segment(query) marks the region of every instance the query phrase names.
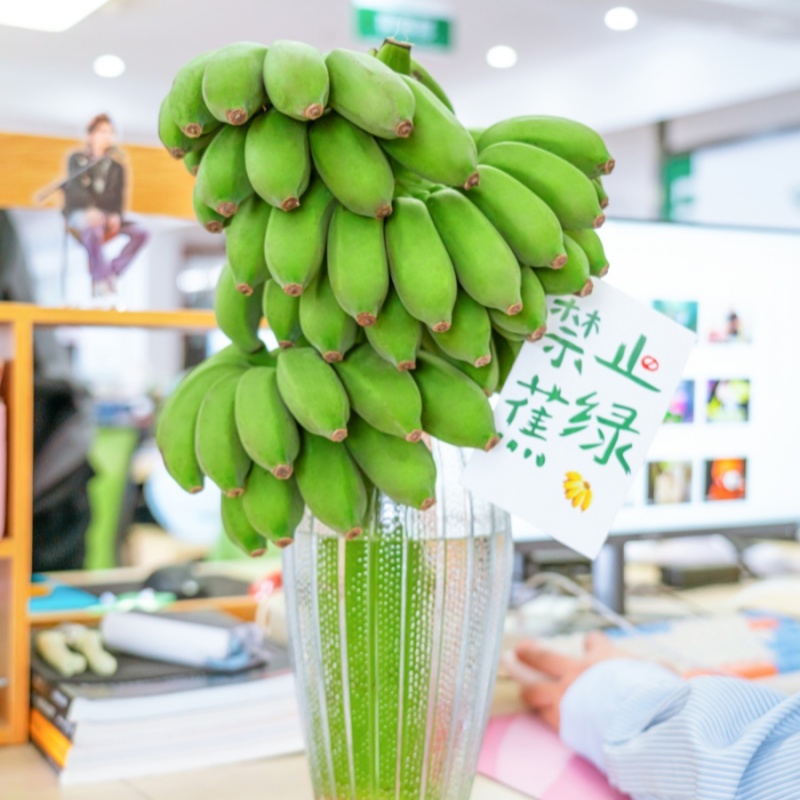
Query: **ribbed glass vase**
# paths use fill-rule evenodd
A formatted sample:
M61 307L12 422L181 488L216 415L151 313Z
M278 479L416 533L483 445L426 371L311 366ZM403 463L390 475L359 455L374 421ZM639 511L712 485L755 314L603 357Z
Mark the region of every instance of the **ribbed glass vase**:
M283 559L290 640L313 787L317 800L466 800L470 794L489 711L510 588L512 553L510 521L506 514L466 492L459 483L465 452L433 441L432 447L438 469L436 505L425 513L401 506L375 491L371 502L370 523L361 537L347 542L308 515Z

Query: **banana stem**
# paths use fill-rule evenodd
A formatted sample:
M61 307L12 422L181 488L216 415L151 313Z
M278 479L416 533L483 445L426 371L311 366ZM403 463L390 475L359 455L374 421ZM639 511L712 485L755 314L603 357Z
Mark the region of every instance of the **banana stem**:
M401 42L391 38L386 38L377 53L377 58L396 72L406 75L410 75L411 71L411 51L412 45L409 43Z

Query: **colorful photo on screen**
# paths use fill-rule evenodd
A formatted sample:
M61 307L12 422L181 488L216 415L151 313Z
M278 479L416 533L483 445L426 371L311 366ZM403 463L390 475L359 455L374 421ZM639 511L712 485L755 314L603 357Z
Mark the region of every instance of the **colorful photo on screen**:
M710 343L716 344L735 343L748 343L752 341L752 311L746 302L732 303L714 303L704 304L704 321L703 328L704 338Z
M698 328L698 303L695 301L677 301L655 300L652 303L652 307L656 310L667 316L676 322L692 331L697 332Z
M661 461L648 463L648 503L656 505L686 503L690 501L691 497L692 464L688 462Z
M711 423L740 422L748 421L751 388L749 379L722 379L709 381L707 388L706 419Z
M746 498L747 460L742 458L723 458L706 461L706 467L705 500L712 501L742 500Z
M680 382L671 401L664 420L665 423L690 423L694 421L694 406L695 382L691 380L685 380Z

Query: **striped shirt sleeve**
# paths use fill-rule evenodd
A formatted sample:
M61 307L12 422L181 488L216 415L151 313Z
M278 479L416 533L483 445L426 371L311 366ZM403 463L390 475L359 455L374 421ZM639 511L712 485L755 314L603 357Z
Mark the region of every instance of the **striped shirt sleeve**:
M800 695L789 697L741 679L722 677L700 677L687 681L655 663L629 659L618 659L599 663L582 674L567 691L561 703L561 739L609 775L610 782L636 800L800 800Z

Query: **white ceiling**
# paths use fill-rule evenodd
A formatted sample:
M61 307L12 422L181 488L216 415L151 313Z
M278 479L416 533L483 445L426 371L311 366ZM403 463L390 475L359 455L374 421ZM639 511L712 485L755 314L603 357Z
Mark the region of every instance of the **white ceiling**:
M418 53L450 93L464 122L480 126L509 115L534 112L567 114L609 131L800 88L800 18L796 3L785 0L626 0L640 14L640 25L633 33L615 33L605 28L602 17L615 0L449 0L456 22L456 48L449 54ZM103 109L115 118L127 141L154 142L157 106L180 65L199 52L238 40L302 39L325 49L339 46L366 47L352 40L350 1L346 0L112 0L106 6L63 34L41 33L0 26L0 129L79 135L90 116ZM92 74L93 58L108 52L123 57L128 69L119 79L103 79ZM486 49L499 43L514 46L520 57L516 68L494 71L485 62Z

